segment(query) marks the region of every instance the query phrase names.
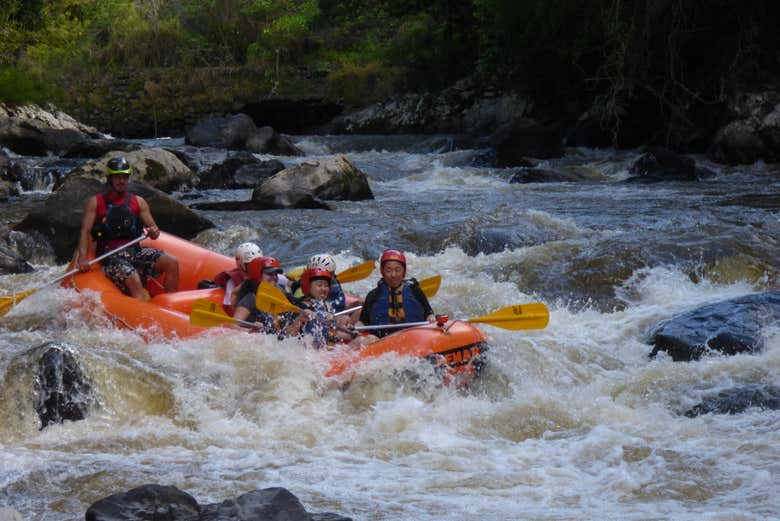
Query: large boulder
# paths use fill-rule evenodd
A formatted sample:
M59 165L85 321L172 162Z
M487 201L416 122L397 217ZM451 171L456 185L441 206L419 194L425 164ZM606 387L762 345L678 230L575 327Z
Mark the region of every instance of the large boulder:
M0 144L19 154L26 155L64 154L75 144L92 139L98 139L106 137L94 128L82 124L67 114L52 107L43 108L35 105L25 105L15 106L0 104Z
M715 176L714 172L696 165L694 159L676 153L663 147L652 146L637 159L629 169L629 173L633 176L630 180L644 182L677 181L696 181Z
M68 176L60 186L48 198L44 207L33 211L24 218L14 229L22 232L35 234L51 243L58 262L65 262L69 260L77 245L85 200L91 195L106 191L105 183L88 176ZM213 227L213 223L164 193L148 185L132 182L129 185L129 191L141 196L148 202L156 223L162 230L188 239L193 237L202 230Z
M253 191L252 200L257 208L300 208L302 204L315 200L357 200L374 199L366 175L349 162L345 156L341 155L329 159L320 161L307 161L282 171L265 181Z
M685 361L696 360L709 351L731 354L760 351L763 347L762 329L780 324L780 291L769 291L707 305L672 318L658 325L650 334L650 343L654 346L650 357L654 357L660 351L667 351L675 361Z
M194 184L194 173L178 157L169 151L162 148L145 148L139 150L127 152L113 151L98 159L85 162L70 173L67 177L88 177L102 181L106 180L107 163L111 158L121 155L125 157L133 169L132 181L144 183L159 190L169 193L183 186ZM59 184L55 184L55 189L59 188Z
M37 348L40 354L37 377L35 379L35 409L41 421L41 429L51 424L61 423L66 420L77 421L86 418L90 408L96 401L92 386L85 374L74 351L68 345L51 342Z
M349 521L351 519L334 513L309 513L297 497L286 489L278 487L252 491L218 504L199 505L195 498L175 487L152 484L147 484L122 493L118 493L97 501L88 508L85 517L86 521L133 521L143 519L162 521L331 521Z
M707 153L710 158L721 163L734 164L752 163L760 159L769 162L780 162L780 90L769 89L764 91L739 93L730 103L729 112L731 120L718 130Z
M4 370L0 383L5 382L0 388L0 411L7 422L13 424L16 429L42 429L52 424L84 419L97 401L94 387L83 368L76 349L67 343L52 341L25 350L13 355Z
M530 118L521 118L497 130L491 137L491 142L496 150L496 163L500 167L527 166L529 157L543 159L563 157L564 152L561 131L556 127L543 125Z

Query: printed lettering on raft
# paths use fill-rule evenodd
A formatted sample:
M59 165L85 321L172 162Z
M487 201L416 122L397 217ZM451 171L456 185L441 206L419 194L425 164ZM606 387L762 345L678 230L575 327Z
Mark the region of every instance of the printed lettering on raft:
M513 305L515 306L512 306L513 313L516 315L522 315L522 306L518 305Z
M444 360L446 365L458 365L466 363L480 354L481 351L478 345L471 348L467 347L451 352L444 354Z

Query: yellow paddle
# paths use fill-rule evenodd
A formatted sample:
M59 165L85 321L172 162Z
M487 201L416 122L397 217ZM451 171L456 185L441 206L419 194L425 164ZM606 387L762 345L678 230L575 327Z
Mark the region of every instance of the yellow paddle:
M284 292L274 285L264 281L258 285L255 304L258 310L275 315L284 312L300 312L301 308L291 303L288 299Z
M42 288L60 281L80 271L77 267L66 273L35 288L31 288L19 293L9 296L0 297L0 317L9 312L13 306L25 298L33 294ZM89 261L88 264L91 265L104 259L145 239L145 234L121 246L107 252Z
M337 274L336 277L340 283L346 283L353 282L365 279L373 272L375 265L375 261L369 260L347 269Z
M525 304L517 304L504 307L484 316L473 318L461 319L471 323L482 323L509 330L522 330L541 329L545 328L549 321L549 312L545 304L536 302ZM255 324L233 318L223 312L220 305L204 299L200 299L193 304L193 308L190 314L190 322L195 325L211 327L228 323L236 323L253 328ZM426 321L408 323L364 326L356 326L354 330L370 330L404 328L420 326L434 325Z
M436 275L431 277L418 281L418 284L425 295L429 298L433 297L437 293L441 283L441 275Z
M336 277L340 283L347 283L362 280L368 277L372 272L375 266L375 261L369 260L336 274ZM286 277L292 280L299 280L306 266L293 269L285 274Z
M549 311L544 303L534 303L510 305L483 316L474 318L460 319L472 323L483 323L509 330L519 330L542 329L549 323ZM354 330L373 330L403 328L430 325L434 325L426 321L422 322L361 326L356 326Z
M236 319L226 314L222 309L221 305L205 299L199 299L194 302L190 315L190 322L194 325L206 327L211 327L228 323L236 323L243 326L250 327L255 327L254 323Z

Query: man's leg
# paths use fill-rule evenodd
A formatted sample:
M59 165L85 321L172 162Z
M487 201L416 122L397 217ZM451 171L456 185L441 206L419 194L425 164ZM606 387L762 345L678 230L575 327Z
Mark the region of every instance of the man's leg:
M149 296L144 288L141 283L140 277L136 271L134 272L125 279L124 278L124 283L130 293L130 295L137 299L147 301L145 300L149 300Z
M178 290L179 276L179 267L178 260L175 256L165 253L163 253L157 260L154 266L154 270L159 273L165 273L164 284L164 290L167 292L175 292Z

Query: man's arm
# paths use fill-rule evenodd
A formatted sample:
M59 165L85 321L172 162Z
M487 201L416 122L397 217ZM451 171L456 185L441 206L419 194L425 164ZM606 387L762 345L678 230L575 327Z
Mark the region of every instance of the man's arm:
M76 266L83 272L88 272L91 268L87 259L91 238L91 234L95 219L97 206L97 200L94 195L86 201L84 208L79 237L79 240L76 252Z
M136 195L139 207L139 216L147 231L148 237L154 240L158 238L160 233L159 227L156 225L149 206L147 202L141 196L137 196Z

